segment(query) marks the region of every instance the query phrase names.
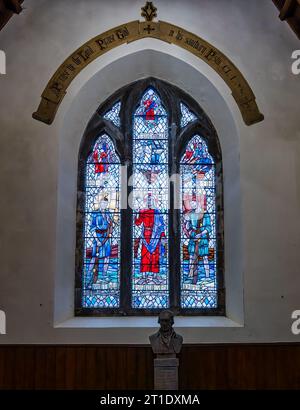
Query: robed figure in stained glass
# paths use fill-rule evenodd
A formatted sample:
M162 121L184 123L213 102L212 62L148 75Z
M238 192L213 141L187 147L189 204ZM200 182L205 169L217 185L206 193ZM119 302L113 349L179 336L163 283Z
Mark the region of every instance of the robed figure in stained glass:
M144 118L148 123L148 126L155 125L157 121L155 110L156 109L158 105L154 99L150 97L151 98L146 98L143 103L144 105ZM148 120L149 121L151 122L149 124Z
M120 224L119 202L120 192L120 162L111 139L107 134L101 134L96 140L86 161L85 168L85 202L84 225L84 287L82 297L82 301L83 307L98 308L96 307L111 308L119 306L120 290L119 280L120 276L119 251L120 235L119 222Z
M93 159L95 163L95 173L106 173L108 170L109 155L107 142L104 141L101 145L101 147L97 146L93 153Z
M183 240L182 244L181 263L181 291L182 303L184 307L214 307L216 304L216 295L215 291L216 285L216 255L215 190L215 166L214 159L208 151L208 147L206 141L200 135L196 135L191 138L181 159L182 214L182 220L181 218Z
M133 229L134 239L133 237L134 252L132 286L132 307L137 308L166 308L169 302L168 287L169 283L168 276L168 254L167 250L168 222L168 116L157 92L151 86L142 95L138 106L135 111L133 121L133 200L134 208Z
M90 273L91 281L90 285L94 282L101 278L106 276L109 265L109 259L111 255L111 235L113 227L113 217L112 213L108 209L108 198L104 196L100 201L100 209L92 212L92 219L90 227L90 231L93 236L93 244L90 265Z
M188 146L183 157L182 162L186 164L192 165L194 166L189 168L192 174L192 181L195 188L201 181L207 173L211 170L213 162L207 150L207 146L202 140L196 140Z
M95 165L95 170L94 170L96 178L95 181L97 186L104 186L108 182L106 181L108 170L109 172L109 164L112 158L111 157L111 150L107 141L103 140L105 141L99 141L99 142L95 144L95 147L92 155L93 161Z
M163 217L158 210L153 208L153 202L152 195L148 194L146 198L147 202L147 207L139 211L135 219L135 225L142 225L141 237L135 242L135 253L137 254L140 240L142 244L141 251L140 272L159 273L160 271L160 263L165 256L165 247L166 243L165 238L165 229Z
M205 271L206 278L209 278L209 263L208 259L209 255L209 239L212 228L209 214L206 211L206 200L205 196L200 199L194 196L190 202L190 209L184 215L185 220L183 228L189 240L188 244L189 264L189 277L192 278L192 283L196 284L198 280L198 272L201 265L198 263L200 258Z

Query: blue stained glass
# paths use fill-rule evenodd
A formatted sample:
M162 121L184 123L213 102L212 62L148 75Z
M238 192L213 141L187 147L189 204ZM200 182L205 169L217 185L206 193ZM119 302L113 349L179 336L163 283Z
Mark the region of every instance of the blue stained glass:
M105 113L103 117L104 119L112 121L115 126L119 128L120 126L120 115L119 117L121 106L121 102L117 102L107 113Z
M168 251L167 247L168 237L168 117L157 93L153 88L149 88L143 95L139 106L136 110L133 121L133 254L132 295L132 308L165 308L169 306L168 283Z
M180 169L181 173L181 190L182 196L181 219L181 304L182 308L217 308L217 303L216 250L217 250L216 235L216 196L215 173L215 163L208 151L207 145L204 139L196 134L189 142L181 159Z
M119 187L120 181L120 163L112 142L108 135L104 134L99 137L94 145L93 149L86 162L85 169L85 193L84 236L83 298L81 306L91 308L116 308L120 306L120 217L120 191Z
M197 118L195 114L191 112L187 106L181 102L180 104L181 114L181 118L180 122L181 128L185 127L188 124L196 120Z

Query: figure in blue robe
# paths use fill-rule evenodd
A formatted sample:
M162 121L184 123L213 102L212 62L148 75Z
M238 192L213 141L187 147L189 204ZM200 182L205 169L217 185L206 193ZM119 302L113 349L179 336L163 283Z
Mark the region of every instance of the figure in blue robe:
M93 282L95 277L99 279L106 276L107 274L111 252L111 234L113 226L113 217L111 212L107 210L108 202L107 198L105 196L100 203L100 210L94 211L92 213L92 219L90 227L90 231L93 236L93 243L92 252L88 276L90 279L90 286Z
M192 278L194 284L196 284L198 280L199 262L199 257L201 257L205 272L206 279L210 277L208 257L209 255L209 239L212 229L211 223L211 219L209 215L206 211L202 214L198 212L195 204L191 210L186 216L185 230L189 238L188 248L189 258L189 277Z

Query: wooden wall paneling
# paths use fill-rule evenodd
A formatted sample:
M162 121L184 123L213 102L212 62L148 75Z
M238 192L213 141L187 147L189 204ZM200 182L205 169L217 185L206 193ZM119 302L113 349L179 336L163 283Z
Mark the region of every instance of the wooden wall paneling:
M36 346L26 345L0 346L0 389L143 389L152 389L153 383L153 355L150 346L136 346L70 345L66 346L60 345L54 346L40 345ZM193 345L184 345L180 354L179 385L180 389L300 389L300 344L261 344Z

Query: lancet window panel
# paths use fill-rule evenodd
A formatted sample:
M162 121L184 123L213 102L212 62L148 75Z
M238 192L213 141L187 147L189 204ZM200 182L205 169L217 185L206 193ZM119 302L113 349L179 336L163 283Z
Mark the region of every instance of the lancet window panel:
M118 92L98 108L81 143L79 158L75 300L75 315L155 315L163 309L168 308L181 315L221 315L225 313L222 161L219 140L211 122L196 102L180 90L162 81L151 78L133 83Z

